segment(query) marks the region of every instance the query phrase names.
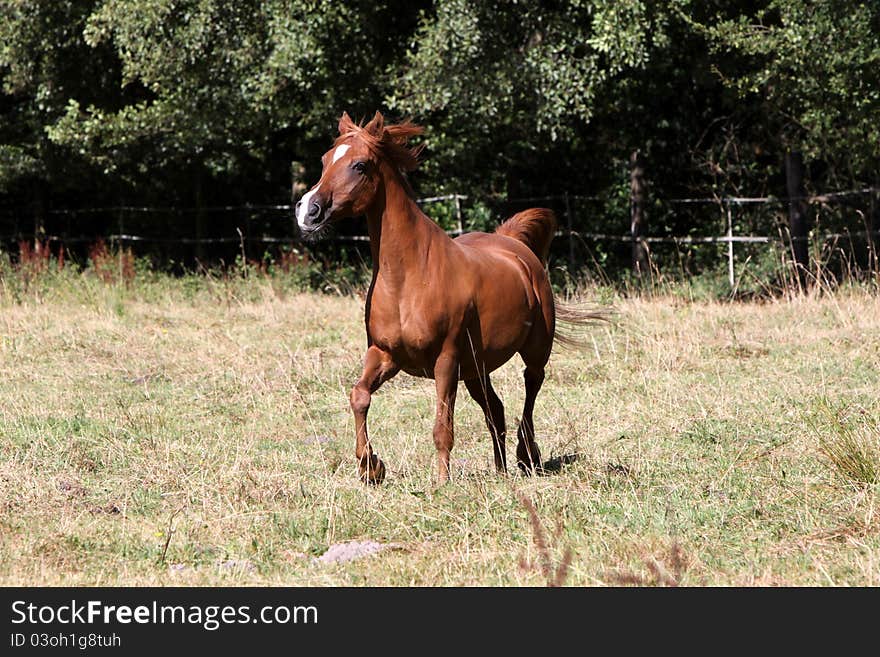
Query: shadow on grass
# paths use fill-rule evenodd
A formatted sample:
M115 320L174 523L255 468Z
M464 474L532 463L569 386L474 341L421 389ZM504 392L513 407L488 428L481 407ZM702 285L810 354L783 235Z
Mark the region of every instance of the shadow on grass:
M572 464L579 460L584 455L576 453L570 453L553 457L545 461L538 472L541 475L552 475L561 473L565 466Z

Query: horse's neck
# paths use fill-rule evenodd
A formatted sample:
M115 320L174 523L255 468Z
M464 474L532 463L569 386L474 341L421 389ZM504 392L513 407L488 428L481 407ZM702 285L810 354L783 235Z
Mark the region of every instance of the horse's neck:
M439 227L422 213L415 201L407 192L395 173L386 177L383 196L367 216L373 262L374 278L382 277L386 283L400 287L407 277L422 273L427 255L433 244L440 240L449 239Z

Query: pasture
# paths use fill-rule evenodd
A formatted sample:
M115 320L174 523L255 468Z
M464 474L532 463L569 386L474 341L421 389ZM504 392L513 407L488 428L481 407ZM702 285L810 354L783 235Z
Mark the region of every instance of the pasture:
M588 301L600 296L618 309L615 323L592 328L585 351L554 349L535 411L537 442L559 472L534 478L494 473L491 444L480 410L461 388L458 397L451 483L437 489L432 429L435 397L433 382L400 374L375 394L370 414L372 443L389 470L384 485L367 488L358 479L348 392L359 373L364 346L363 297L298 292L279 278L139 276L129 287L66 271L34 281L27 290L0 285L0 585L544 585L551 579L567 585L877 585L880 581L880 400L880 299L860 287L748 304L690 299L687 289L627 299L602 290L583 290ZM515 359L492 378L507 410L508 427L515 427L522 405L521 363ZM379 553L342 564L316 561L331 545L366 539L388 546Z

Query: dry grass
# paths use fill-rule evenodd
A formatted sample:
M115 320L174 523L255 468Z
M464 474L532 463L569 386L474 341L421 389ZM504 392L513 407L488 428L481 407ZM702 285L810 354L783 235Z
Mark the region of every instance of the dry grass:
M836 410L824 405L823 411L833 432L820 432L820 448L845 481L856 487L866 486L870 487L880 483L880 427L866 409L856 407Z
M880 300L856 290L757 304L693 303L674 297L616 300L618 319L588 335L589 350L555 352L536 409L536 430L545 458L556 458L559 473L533 479L494 475L490 441L477 406L461 391L456 415L455 482L438 490L433 483L433 383L400 375L377 394L371 411L372 438L390 471L383 487L362 487L357 478L347 393L358 373L364 343L361 299L285 292L276 280L156 279L127 286L73 274L13 295L0 283L0 584L131 585L249 584L290 585L876 585L880 582L877 482L854 486L828 455L842 414L859 413L853 432L876 441L880 412ZM332 566L313 560L332 544L355 539L394 544L398 549ZM519 363L509 363L493 377L513 427L523 398ZM830 402L837 413L820 412Z

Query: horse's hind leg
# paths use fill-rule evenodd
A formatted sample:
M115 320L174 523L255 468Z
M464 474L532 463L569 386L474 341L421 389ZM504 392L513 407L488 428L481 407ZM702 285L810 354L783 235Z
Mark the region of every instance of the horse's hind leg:
M390 355L372 345L366 353L362 375L351 391L350 402L355 421L356 439L356 454L361 479L366 483L379 484L385 479L385 466L379 458L373 454L367 431L367 416L371 401L371 395L386 381L391 378L399 371L399 367L392 361Z
M522 418L520 422L517 435L518 439L517 450L517 464L524 473L529 474L539 471L542 466L540 450L534 439L535 434L534 430L533 413L535 400L544 380L544 366L536 367L527 364L524 374L526 393Z
M534 404L545 378L545 368L550 356L555 328L555 314L552 293L548 280L544 277L540 292L541 304L541 313L534 318L532 328L524 346L519 352L525 365L524 378L526 392L523 413L518 429L517 464L522 471L527 474L538 473L542 468L541 453L534 439L535 435L533 417Z
M494 389L488 375L482 377L465 381L465 386L472 397L483 410L486 422L492 438L495 464L497 472L506 472L506 452L505 448L506 434L506 428L503 404Z

